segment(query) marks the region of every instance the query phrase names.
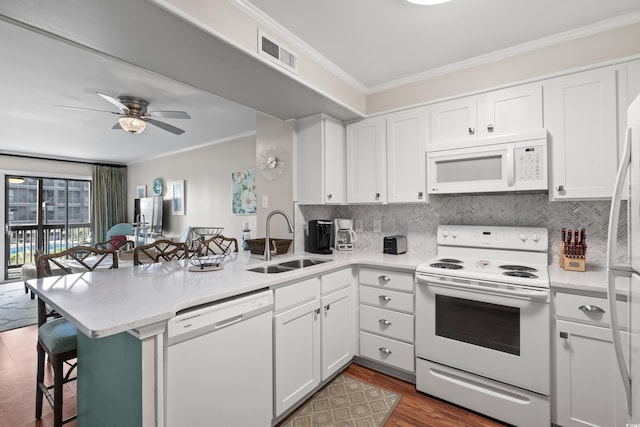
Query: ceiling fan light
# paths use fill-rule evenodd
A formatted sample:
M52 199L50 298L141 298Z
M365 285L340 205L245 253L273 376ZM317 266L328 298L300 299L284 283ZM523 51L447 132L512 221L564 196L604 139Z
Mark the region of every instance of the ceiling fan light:
M125 131L132 134L138 134L144 131L146 127L146 122L138 117L132 116L121 116L118 120L121 127Z
M443 3L450 1L451 0L406 0L407 2L419 5L435 5Z

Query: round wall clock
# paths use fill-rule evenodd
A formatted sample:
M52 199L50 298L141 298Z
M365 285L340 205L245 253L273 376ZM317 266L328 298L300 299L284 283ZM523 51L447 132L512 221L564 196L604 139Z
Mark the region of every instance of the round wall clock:
M163 191L162 182L161 178L157 178L153 180L152 188L153 192L153 194L156 196L161 196Z
M286 161L286 151L279 146L275 145L266 148L262 151L260 156L259 167L264 178L268 180L274 180L281 176L285 169Z

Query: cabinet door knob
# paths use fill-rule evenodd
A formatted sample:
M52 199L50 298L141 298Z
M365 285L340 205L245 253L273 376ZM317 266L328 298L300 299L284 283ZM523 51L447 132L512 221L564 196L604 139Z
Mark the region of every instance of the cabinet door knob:
M418 192L418 199L422 199L423 197L423 192L421 191L422 192Z
M382 353L386 355L390 355L392 353L391 350L385 347L380 347L379 350Z
M384 302L388 302L391 301L391 298L385 295L381 295L378 297L380 301Z
M594 305L590 305L586 304L588 305L583 305L579 306L579 309L586 313L600 313L604 314L605 310L597 306Z
M330 304L327 304L325 307L325 309L326 311L330 310Z
M386 319L380 319L379 322L381 325L386 326L390 326L391 324L391 322Z
M472 127L469 127L468 130L469 135L474 135L475 131L476 130Z
M375 199L378 200L380 197L380 193L376 193L375 195Z
M560 338L567 339L568 339L569 336L567 332L560 332L559 334Z
M488 124L487 127L487 131L489 132L493 132L494 130L494 125L492 124Z
M382 275L378 277L379 280L384 282L388 282L392 280L391 279L390 277L385 275Z
M556 191L561 192L565 191L564 186L565 185L558 185L555 187Z
M328 199L330 200L332 198L332 194L330 192L327 196Z

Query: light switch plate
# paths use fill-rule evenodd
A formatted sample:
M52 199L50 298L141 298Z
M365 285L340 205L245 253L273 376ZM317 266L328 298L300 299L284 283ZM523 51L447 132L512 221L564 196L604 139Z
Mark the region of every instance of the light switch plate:
M269 204L268 200L268 196L267 195L263 195L262 198L262 208L268 208L268 204Z
M382 231L381 228L381 220L373 220L373 232L379 233Z

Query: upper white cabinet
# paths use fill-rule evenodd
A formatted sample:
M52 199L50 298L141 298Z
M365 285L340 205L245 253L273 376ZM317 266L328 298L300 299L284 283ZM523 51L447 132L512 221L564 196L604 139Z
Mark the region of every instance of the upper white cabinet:
M426 202L426 181L425 174L428 107L419 107L384 116L364 120L347 126L347 203L366 203L370 204Z
M435 104L430 107L430 143L438 143L472 141L480 137L521 132L543 127L542 83L533 83L489 92L483 94L456 99Z
M347 125L347 151L347 203L358 203L381 204L386 202L386 122L384 117L375 117Z
M427 130L427 117L428 111L427 107L420 107L392 114L386 117L387 151L387 199L389 203L425 202L426 198L426 178L425 174Z
M344 127L341 122L322 114L320 114L298 120L298 203L303 204L345 204L346 185L345 140Z
M549 95L545 107L548 113L548 128L551 135L551 158L552 162L549 193L552 200L573 199L599 199L611 197L617 168L617 158L616 69L611 67L583 72L554 79L547 82Z

